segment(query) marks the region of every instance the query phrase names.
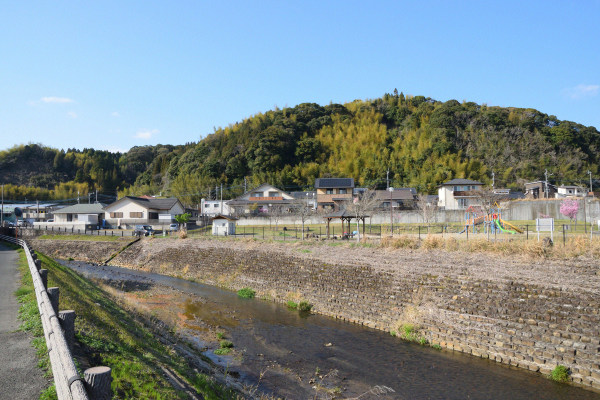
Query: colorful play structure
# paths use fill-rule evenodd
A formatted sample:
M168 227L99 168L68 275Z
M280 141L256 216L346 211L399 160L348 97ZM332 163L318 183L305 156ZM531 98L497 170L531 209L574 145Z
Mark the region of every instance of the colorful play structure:
M502 219L500 208L497 203L487 214L480 206L472 206L468 207L465 213L465 228L460 233L470 232L473 233L478 233L478 228L482 226L482 232L488 234L486 233L494 234L499 232L515 234L518 233L523 233L523 230Z

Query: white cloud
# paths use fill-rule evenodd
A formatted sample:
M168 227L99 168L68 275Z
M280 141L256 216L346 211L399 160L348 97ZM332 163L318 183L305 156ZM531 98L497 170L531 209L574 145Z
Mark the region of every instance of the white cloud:
M141 130L136 133L134 137L138 139L142 139L146 140L150 139L154 135L159 133L159 131L158 129L155 129L151 130Z
M574 87L569 88L565 89L565 94L569 97L573 99L579 99L587 97L593 97L599 94L600 89L600 85L587 85L581 84Z
M64 97L44 97L39 100L44 103L59 104L72 103L73 101L72 99Z
M115 111L116 112L112 112L111 115L113 117L118 117L116 118L120 117L120 114L119 113Z
M68 112L67 111L67 116L73 119L77 118L78 117L77 113L76 113L72 111Z

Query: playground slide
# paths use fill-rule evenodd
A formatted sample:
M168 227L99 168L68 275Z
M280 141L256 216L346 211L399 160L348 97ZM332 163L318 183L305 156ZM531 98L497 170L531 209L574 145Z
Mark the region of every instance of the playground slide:
M517 232L510 230L504 229L498 219L494 220L494 221L497 227L501 232L514 234Z
M509 228L519 233L523 233L523 230L501 219L500 220L500 221L504 226Z

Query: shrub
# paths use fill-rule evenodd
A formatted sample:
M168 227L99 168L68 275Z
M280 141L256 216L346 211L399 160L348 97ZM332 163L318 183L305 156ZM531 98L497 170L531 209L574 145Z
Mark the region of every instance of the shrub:
M568 381L569 379L569 372L570 372L568 368L562 365L558 365L552 370L551 375L551 379L554 381L563 383Z
M229 353L231 349L229 348L219 348L214 350L214 354L219 355L225 355L229 354Z
M436 236L430 235L428 235L423 241L423 248L428 249L435 249L443 247L444 243L444 239Z
M437 350L442 350L442 347L438 344L434 344L432 345L431 346L431 347Z
M239 290L238 289L237 295L242 298L245 298L250 299L254 298L256 293L253 289L247 287Z
M288 308L288 309L295 310L298 308L298 304L295 302L291 300L288 300L286 304Z
M221 340L220 343L220 347L223 348L231 348L233 347L233 343L231 341L225 340Z
M300 311L307 312L312 310L313 305L309 303L306 301L301 301L298 306L298 310Z
M178 234L179 238L182 239L186 239L188 236L186 231L184 230L180 230Z
M216 335L218 339L223 339L224 337L224 333L222 332L217 332Z

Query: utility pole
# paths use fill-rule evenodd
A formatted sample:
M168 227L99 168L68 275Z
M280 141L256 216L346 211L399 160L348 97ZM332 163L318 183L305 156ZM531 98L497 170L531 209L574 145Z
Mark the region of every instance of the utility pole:
M495 184L495 174L493 170L492 172L492 190L494 190Z
M589 169L587 172L589 176L590 184L590 194L591 192L593 197L592 181L592 173Z
M1 206L0 223L0 227L4 226L3 225L4 206L4 184L2 184L2 195Z
M79 204L80 202L80 192L78 191L77 203Z
M545 198L548 199L549 197L548 177L548 176L552 176L554 174L549 174L547 169L545 169L545 186L544 190L545 194Z
M386 189L389 190L389 169L387 170L386 181Z
M244 178L244 193L248 192L247 191L247 181L245 176Z
M393 209L392 196L394 188L393 187L389 187L388 190L390 193L390 218L391 232L392 237L393 235Z
M220 205L221 215L223 215L223 186L221 182L220 199Z

